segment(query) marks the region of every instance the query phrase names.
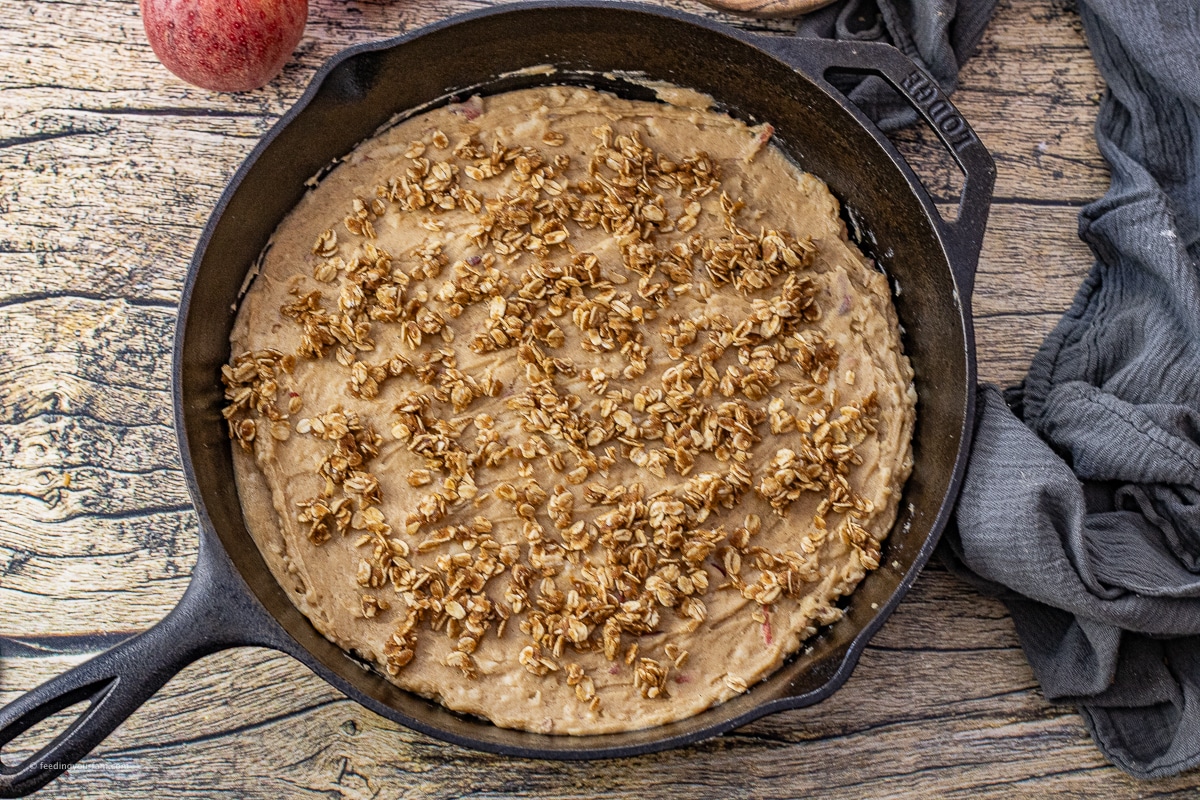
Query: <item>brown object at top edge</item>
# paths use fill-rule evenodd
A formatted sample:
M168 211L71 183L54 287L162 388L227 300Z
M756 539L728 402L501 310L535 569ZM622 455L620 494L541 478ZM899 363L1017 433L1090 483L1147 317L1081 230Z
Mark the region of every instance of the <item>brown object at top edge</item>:
M715 8L762 18L774 18L803 15L831 4L835 0L702 0L705 4Z

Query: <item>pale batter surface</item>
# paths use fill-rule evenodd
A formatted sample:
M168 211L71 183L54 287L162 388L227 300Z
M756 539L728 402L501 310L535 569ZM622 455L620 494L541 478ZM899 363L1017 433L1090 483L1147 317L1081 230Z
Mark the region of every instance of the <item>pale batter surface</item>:
M751 127L703 108L626 101L585 89L549 87L472 100L415 117L362 144L316 186L281 224L238 313L225 380L238 486L248 526L277 579L325 637L369 660L400 686L506 727L581 735L641 728L687 717L742 692L777 668L810 634L841 617L837 603L876 565L910 469L915 396L885 280L847 239L837 203L820 180L799 170L770 143L770 126Z

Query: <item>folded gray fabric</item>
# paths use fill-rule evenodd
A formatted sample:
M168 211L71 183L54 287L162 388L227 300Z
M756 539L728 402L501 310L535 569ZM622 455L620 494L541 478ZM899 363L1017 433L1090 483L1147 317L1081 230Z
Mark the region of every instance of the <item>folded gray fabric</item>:
M797 30L797 35L841 40L882 41L892 44L925 68L947 94L956 89L959 69L977 46L994 11L997 0L846 0L802 17ZM834 80L835 85L869 115L883 130L892 130L915 123L919 117L908 103L880 78L845 76Z
M1200 21L1198 0L1080 0L1080 10L1094 55L1108 86L1097 124L1098 143L1113 172L1111 190L1081 213L1080 232L1098 259L1071 308L1039 352L1023 387L1003 397L994 387L981 389L974 447L946 557L957 573L1003 599L1012 613L1021 642L1048 700L1077 703L1101 750L1122 769L1143 779L1170 775L1200 764ZM847 0L805 17L797 33L825 38L888 41L922 64L949 93L957 84L958 68L974 49L995 7L995 0ZM886 130L913 123L918 117L881 79L844 76L838 86Z
M1098 146L1112 169L1112 186L1105 196L1082 211L1079 231L1098 259L1071 307L1034 359L1023 389L1008 396L1022 423L994 388L981 389L975 443L957 512L957 528L946 540L969 577L1003 597L1012 614L1025 652L1049 700L1079 703L1088 727L1107 758L1134 776L1148 778L1171 775L1200 764L1200 4L1193 0L1080 0L1080 10L1096 61L1108 86L1097 121Z

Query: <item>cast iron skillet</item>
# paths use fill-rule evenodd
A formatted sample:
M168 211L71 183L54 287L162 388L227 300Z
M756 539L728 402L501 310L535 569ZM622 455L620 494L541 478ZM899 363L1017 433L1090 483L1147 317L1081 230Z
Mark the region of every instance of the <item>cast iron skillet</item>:
M0 747L50 715L83 700L89 704L68 729L24 763L0 768L0 795L17 796L33 791L82 758L180 669L200 657L233 646L262 645L289 653L357 702L403 725L457 744L506 755L563 759L627 756L686 745L773 712L814 704L845 682L866 643L899 601L931 554L956 497L970 439L975 379L974 346L969 301L995 170L987 151L933 83L897 50L882 44L840 43L749 34L681 13L643 5L588 0L510 5L457 17L396 39L351 48L327 63L298 104L272 129L234 176L200 240L183 292L176 335L173 389L181 459L200 522L199 556L192 580L179 605L154 627L35 689L0 711ZM585 83L632 98L653 99L647 88L619 77L622 70L700 90L738 118L772 122L778 142L801 167L825 179L863 234L861 243L897 282L896 303L919 393L913 469L880 568L865 579L851 599L845 617L811 641L805 651L751 691L689 719L641 731L581 737L560 737L508 730L448 710L393 686L322 637L296 609L272 576L243 525L222 408L220 368L229 358L228 339L242 282L276 225L305 192L304 182L400 113L478 91L485 94L549 83ZM831 69L878 75L903 92L933 128L966 175L956 222L943 222L926 191L887 140L825 80ZM514 72L541 64L558 68L553 75Z

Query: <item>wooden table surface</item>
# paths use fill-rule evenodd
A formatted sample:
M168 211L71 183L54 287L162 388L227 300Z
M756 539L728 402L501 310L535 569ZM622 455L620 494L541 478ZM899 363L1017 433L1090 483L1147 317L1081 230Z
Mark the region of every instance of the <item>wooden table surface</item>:
M306 35L283 75L263 90L241 95L214 94L185 85L155 62L133 0L5 0L0 11L0 697L4 702L161 618L181 597L196 556L197 526L180 470L170 411L170 350L180 289L195 242L227 179L259 138L296 98L320 63L347 45L389 36L485 3L469 0L428 3L313 0ZM45 797L154 798L165 797L780 797L1196 796L1200 775L1140 784L1105 763L1073 708L1047 704L1031 673L1005 610L933 564L871 644L845 687L820 706L771 717L686 750L612 762L560 763L505 759L448 746L401 728L346 699L296 662L271 651L247 648L211 655L183 671L71 773L42 792ZM1076 235L1076 212L1106 189L1108 172L1094 145L1092 128L1101 90L1073 5L1065 0L1003 0L982 45L963 73L955 101L996 157L999 176L974 299L981 379L1007 385L1019 379L1091 263ZM935 146L918 133L904 133L901 145L941 198L953 197ZM787 33L790 24L732 22ZM680 8L720 16L683 0Z

